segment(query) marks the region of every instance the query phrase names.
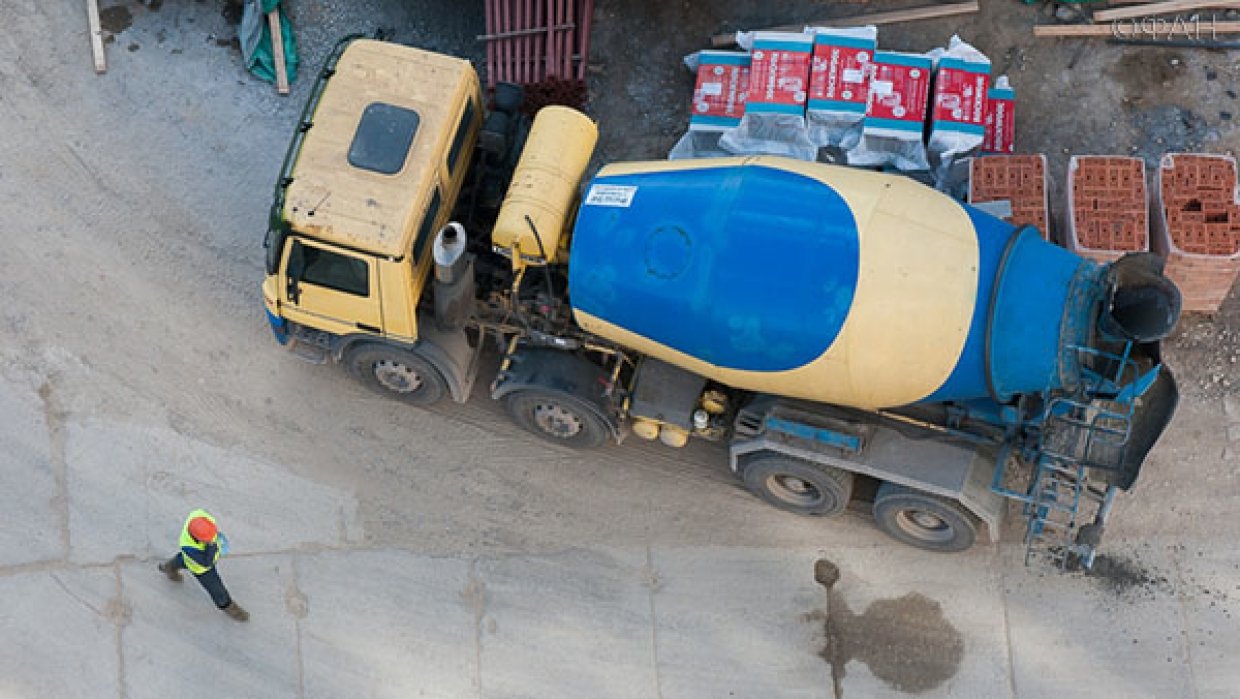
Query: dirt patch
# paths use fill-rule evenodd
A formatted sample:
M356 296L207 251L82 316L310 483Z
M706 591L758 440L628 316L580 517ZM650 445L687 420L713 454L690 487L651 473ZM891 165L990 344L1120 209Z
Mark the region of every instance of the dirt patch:
M1095 560L1092 568L1083 574L1094 580L1104 589L1118 596L1133 595L1137 594L1151 596L1160 592L1171 592L1171 586L1166 576L1148 570L1137 560L1113 555L1099 554Z
M1123 54L1106 72L1106 76L1124 88L1124 104L1138 104L1148 101L1161 102L1166 93L1165 89L1187 69L1183 59L1179 53L1154 50L1156 51L1136 51Z
M910 693L921 693L938 687L957 673L964 656L964 637L943 615L941 606L937 601L915 592L896 598L875 601L860 615L853 613L835 587L839 579L839 568L829 561L820 558L815 564L815 580L825 587L828 596L826 617L824 623L826 641L819 655L832 666L834 698L844 697L842 683L848 662L855 659L865 663L873 675L898 691Z

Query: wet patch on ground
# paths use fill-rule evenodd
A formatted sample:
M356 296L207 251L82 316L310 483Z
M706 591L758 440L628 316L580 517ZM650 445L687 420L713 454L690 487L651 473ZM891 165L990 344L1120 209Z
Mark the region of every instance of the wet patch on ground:
M116 34L120 33L131 27L133 22L133 16L129 8L123 5L100 8L99 15L101 28L107 33Z
M815 562L815 580L826 588L825 643L819 655L831 665L834 697L840 699L844 696L842 683L849 660L858 660L866 664L873 675L895 690L913 694L928 691L941 685L957 673L964 656L964 637L943 615L941 606L937 601L915 592L896 598L874 601L862 614L854 614L835 587L839 580L839 568L825 558Z

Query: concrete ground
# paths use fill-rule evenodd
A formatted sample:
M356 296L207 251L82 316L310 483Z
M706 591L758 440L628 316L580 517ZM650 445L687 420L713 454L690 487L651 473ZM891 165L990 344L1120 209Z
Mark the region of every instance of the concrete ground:
M1168 352L1185 388L1185 401L1135 491L1122 497L1095 574L1061 574L1023 566L1018 536L952 556L933 556L895 544L873 529L861 510L827 523L796 518L765 506L734 483L715 447L630 444L585 454L552 448L515 428L480 390L468 404L420 412L370 394L332 367L307 366L276 348L264 323L259 296L262 234L272 185L312 69L285 99L241 70L220 5L201 2L107 3L109 71L93 74L82 4L8 0L0 11L0 402L0 699L192 697L319 698L356 697L1240 697L1240 545L1240 372L1235 365L1235 297L1216 319L1189 319ZM453 11L445 32L397 2L326 3L296 2L306 63L312 67L338 34L384 26L425 46L468 52L477 17ZM234 547L219 569L252 621L241 626L217 612L192 580L174 585L154 569L173 550L184 513L200 505L214 511ZM828 590L813 579L819 558L838 565L842 577Z

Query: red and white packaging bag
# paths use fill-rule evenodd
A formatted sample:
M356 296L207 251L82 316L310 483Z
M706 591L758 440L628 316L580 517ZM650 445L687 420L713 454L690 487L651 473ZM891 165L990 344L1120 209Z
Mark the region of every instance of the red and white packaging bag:
M947 168L952 159L981 147L984 139L991 66L988 57L957 36L953 36L946 51L939 56L936 65L930 121L930 131L927 146L930 153L938 159L940 167Z
M872 64L866 115L861 139L856 147L847 151L848 164L871 166L890 165L904 171L925 170L929 168L923 139L933 61L931 55L877 51Z
M750 77L743 117L739 125L722 136L719 143L727 150L737 154L775 154L813 160L818 152L808 139L805 115L813 47L813 36L805 33L754 32L752 42Z
M982 148L982 152L1010 154L1014 152L1015 138L1015 91L1011 87L1007 76L999 76L988 91L986 124Z
M685 62L697 74L688 130L669 153L669 159L730 155L720 147L718 141L723 133L738 126L743 115L749 83L751 56L743 52L704 50L686 57Z
M860 139L869 90L870 66L876 51L877 29L873 26L846 28L813 27L814 49L807 106L807 118L810 141L819 147L838 147L846 150L855 146Z

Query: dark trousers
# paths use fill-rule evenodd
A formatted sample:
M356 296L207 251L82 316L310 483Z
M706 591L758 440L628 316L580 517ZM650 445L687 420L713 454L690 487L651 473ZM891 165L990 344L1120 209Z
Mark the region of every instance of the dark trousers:
M214 567L201 574L194 574L194 576L211 597L214 603L220 610L231 604L231 597ZM180 569L187 569L181 553L176 553L169 562L174 567Z

